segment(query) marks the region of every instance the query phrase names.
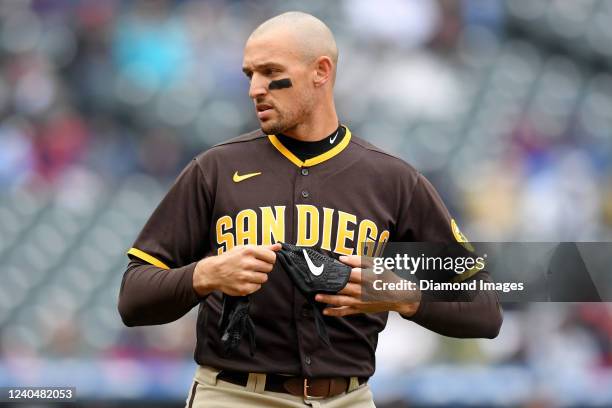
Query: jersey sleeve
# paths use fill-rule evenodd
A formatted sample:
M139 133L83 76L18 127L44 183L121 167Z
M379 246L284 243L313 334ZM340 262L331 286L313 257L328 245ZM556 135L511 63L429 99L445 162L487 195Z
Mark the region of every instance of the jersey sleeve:
M503 319L498 299L494 291L456 291L452 292L453 299L442 301L431 301L429 294L424 293L416 313L411 316L401 316L435 332L447 336L463 338L493 338L498 335ZM402 207L398 231L398 240L450 244L461 243L466 249L472 247L460 230L434 187L423 175L419 174L411 193L403 198L403 202L409 204ZM491 282L489 274L485 270L472 269L454 277L453 282L480 280Z
M397 242L426 242L440 244L449 244L442 247L442 251L448 251L448 256L459 256L471 253L473 249L458 227L437 191L429 181L419 173L413 187L409 193L405 192L401 200L400 215L398 225ZM475 275L479 270L474 268L458 275L450 273L447 279L457 282L465 280Z
M495 291L485 290L455 292L456 301L421 301L418 309L414 315L410 316L399 315L405 319L413 321L418 324L441 335L460 338L495 338L499 333L503 320L502 310ZM470 277L466 281L480 281L491 282L491 278L487 272L482 271L475 276Z
M195 158L188 164L175 181L168 192L151 215L128 253L131 259L137 258L150 264L165 269L181 267L202 259L209 250L209 235L211 204L211 198L208 192L204 174Z
M430 182L423 175L418 174L416 182L411 191L405 191L404 195L401 199L400 220L398 222L398 241L408 241L431 242L443 243L456 241L452 232L451 225L452 219L449 212L443 202L438 193Z

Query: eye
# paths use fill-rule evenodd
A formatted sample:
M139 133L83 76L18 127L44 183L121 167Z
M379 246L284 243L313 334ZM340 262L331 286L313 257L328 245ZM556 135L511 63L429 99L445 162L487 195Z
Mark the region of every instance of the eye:
M264 75L269 76L271 76L280 72L280 70L275 68L266 68L264 71Z

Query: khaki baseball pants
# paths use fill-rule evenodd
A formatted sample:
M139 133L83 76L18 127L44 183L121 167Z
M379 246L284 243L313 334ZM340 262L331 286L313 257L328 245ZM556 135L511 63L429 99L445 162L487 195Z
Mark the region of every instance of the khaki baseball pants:
M186 402L186 408L229 408L252 407L281 408L306 407L311 406L317 408L321 407L330 408L370 408L375 407L368 383L360 386L353 382L349 388L350 391L331 398L304 401L302 397L281 393L265 391L265 374L250 373L247 386L242 386L216 379L219 371L213 368L199 365L195 374L193 383Z

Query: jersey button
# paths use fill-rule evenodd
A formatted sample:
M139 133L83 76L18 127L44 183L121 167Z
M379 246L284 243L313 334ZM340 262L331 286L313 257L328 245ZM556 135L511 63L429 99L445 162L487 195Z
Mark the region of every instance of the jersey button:
M311 360L310 356L305 356L305 359L304 360L307 365L310 365L311 364Z
M304 198L308 198L309 196L309 192L305 190L301 192L302 197Z
M303 176L307 176L309 174L309 170L307 168L303 168L301 169L301 173Z

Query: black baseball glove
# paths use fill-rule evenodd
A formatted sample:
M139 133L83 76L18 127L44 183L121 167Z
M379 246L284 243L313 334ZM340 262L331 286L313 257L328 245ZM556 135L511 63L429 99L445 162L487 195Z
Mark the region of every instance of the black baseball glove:
M288 274L294 284L312 306L318 334L324 343L330 347L330 343L322 313L324 304L315 301L315 294L320 293L335 294L347 285L350 277L351 268L335 259L313 249L309 247L302 247L282 242L282 248L277 254L277 259Z
M349 280L351 268L335 259L328 256L311 248L282 243L282 248L277 254L277 259L288 274L294 284L312 306L318 334L326 345L331 346L321 311L325 305L314 300L315 294L320 293L335 294L347 285ZM244 336L248 337L251 357L255 352L256 347L255 338L255 327L249 315L250 296L237 297L224 294L222 313L218 324L224 355L229 357L238 348Z
M231 296L224 294L223 299L222 311L218 326L221 336L221 342L223 346L223 352L225 356L231 356L241 343L242 337L246 334L249 341L250 351L250 355L253 356L256 348L255 337L255 327L249 315L250 300L249 296Z

